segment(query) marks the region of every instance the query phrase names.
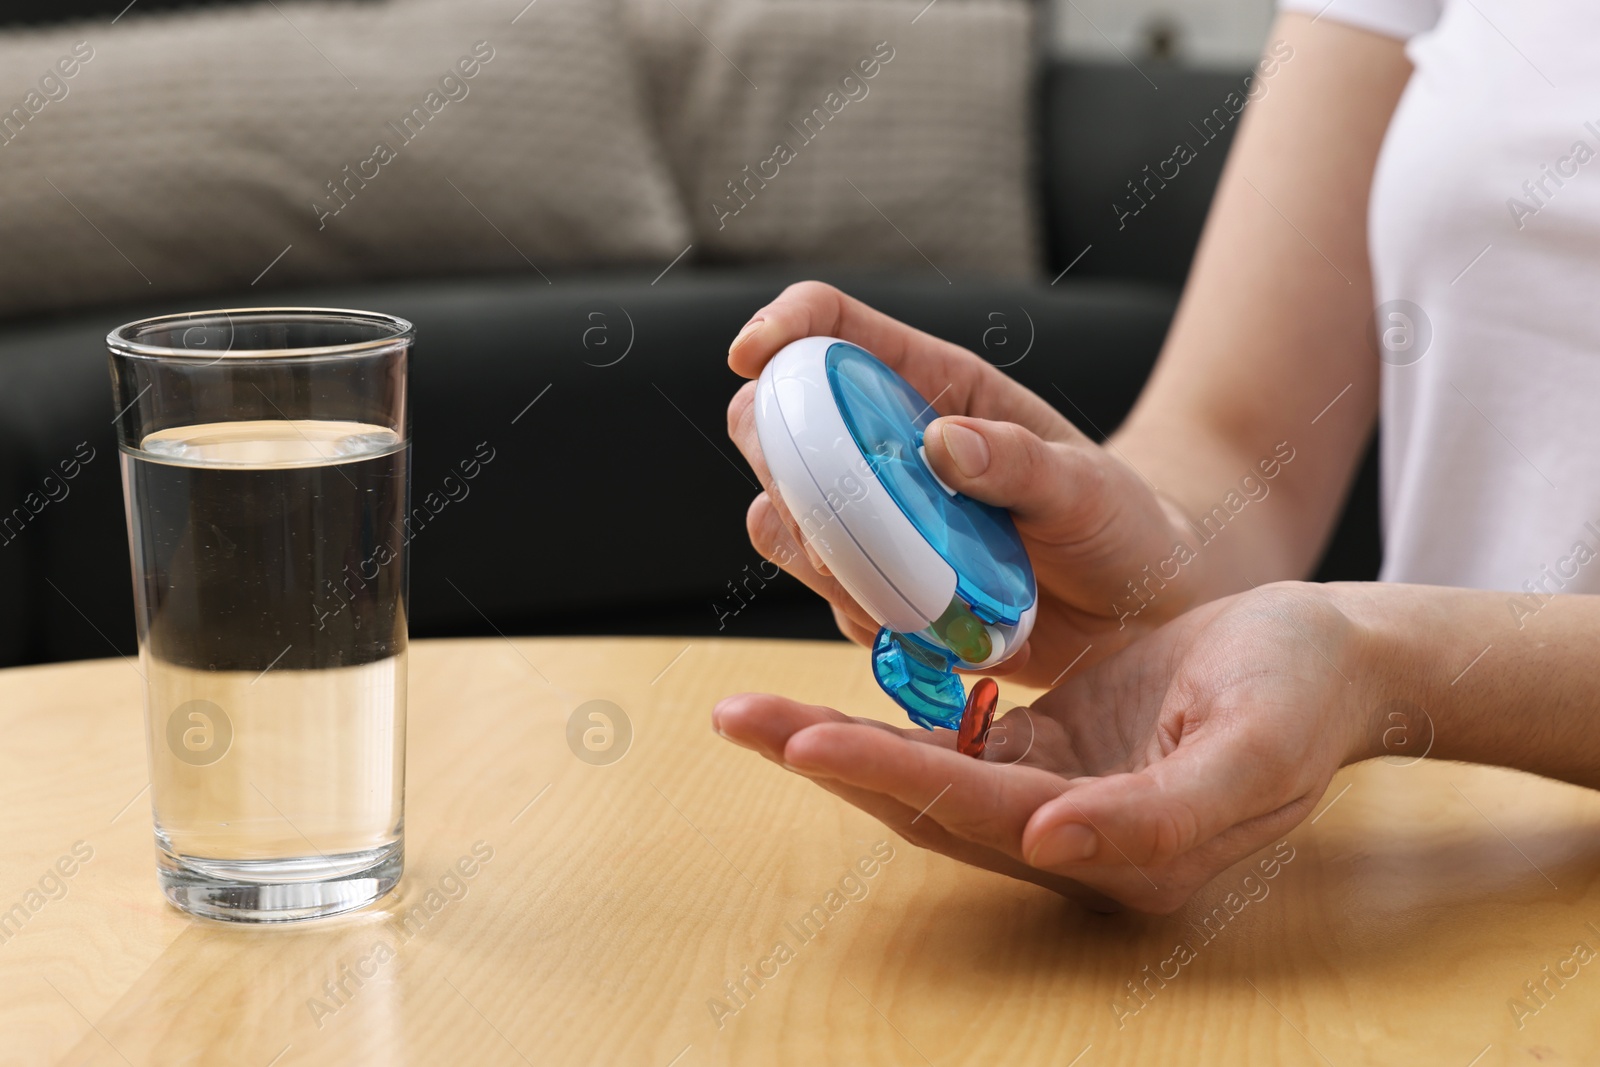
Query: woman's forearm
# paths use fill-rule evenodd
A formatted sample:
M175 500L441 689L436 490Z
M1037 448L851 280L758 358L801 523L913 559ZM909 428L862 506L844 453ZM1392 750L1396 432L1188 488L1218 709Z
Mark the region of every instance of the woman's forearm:
M1108 446L1158 488L1196 556L1187 573L1197 602L1280 579L1306 577L1320 556L1376 417L1379 360L1367 341L1372 302L1366 233L1368 191L1383 135L1410 70L1400 41L1291 13L1277 19L1266 52L1274 65L1259 69L1186 288L1159 364L1133 413Z
M1350 680L1362 689L1358 703L1372 714L1364 748L1351 754L1352 760L1387 755L1422 756L1505 766L1600 789L1600 670L1595 669L1600 642L1600 596L1530 594L1368 583L1338 583L1325 588L1365 635L1358 676Z

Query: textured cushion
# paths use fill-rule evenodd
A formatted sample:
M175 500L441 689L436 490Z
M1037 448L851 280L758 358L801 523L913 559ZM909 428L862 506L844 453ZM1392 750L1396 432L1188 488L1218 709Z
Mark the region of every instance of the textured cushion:
M625 54L615 0L540 0L523 11L489 0L396 0L379 4L277 4L13 33L0 41L0 186L0 314L147 296L182 297L248 285L283 253L257 288L299 282L505 269L558 276L575 265L625 261L665 265L689 243L687 222Z
M628 30L650 86L650 97L694 228L697 257L718 262L780 258L854 266L885 265L1014 276L1034 273L1038 260L1030 140L1033 9L1021 0L777 0L623 0Z

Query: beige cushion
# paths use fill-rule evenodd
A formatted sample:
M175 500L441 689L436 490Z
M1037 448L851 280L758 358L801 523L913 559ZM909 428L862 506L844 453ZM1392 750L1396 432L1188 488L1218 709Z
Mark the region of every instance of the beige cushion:
M294 282L537 268L552 279L579 265L625 262L664 266L689 243L688 226L626 54L614 0L538 0L513 21L518 5L482 0L395 0L382 4L277 4L0 35L0 117L18 107L0 150L0 315L149 295L174 298L246 287L290 244L258 288ZM69 78L41 78L82 39L94 55ZM342 207L326 183L346 189Z
M742 261L774 258L862 265L894 265L929 271L1027 275L1039 265L1038 226L1030 153L1033 9L1021 0L846 0L623 0L629 33L650 85L650 99L694 227L697 258Z

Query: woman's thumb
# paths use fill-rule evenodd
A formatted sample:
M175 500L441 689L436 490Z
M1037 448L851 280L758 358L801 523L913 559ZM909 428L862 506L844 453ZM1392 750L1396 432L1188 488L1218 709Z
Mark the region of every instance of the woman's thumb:
M924 448L930 468L950 488L978 500L1010 510L1019 522L1065 528L1094 514L1101 492L1102 472L1096 468L1098 450L1046 441L1019 425L960 416L937 418L925 431Z

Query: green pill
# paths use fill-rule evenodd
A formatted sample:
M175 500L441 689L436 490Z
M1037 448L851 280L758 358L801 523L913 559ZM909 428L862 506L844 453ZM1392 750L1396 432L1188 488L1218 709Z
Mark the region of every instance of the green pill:
M960 598L956 596L930 628L933 634L949 649L964 661L973 664L984 662L990 657L993 647L990 635L986 627L970 610Z

